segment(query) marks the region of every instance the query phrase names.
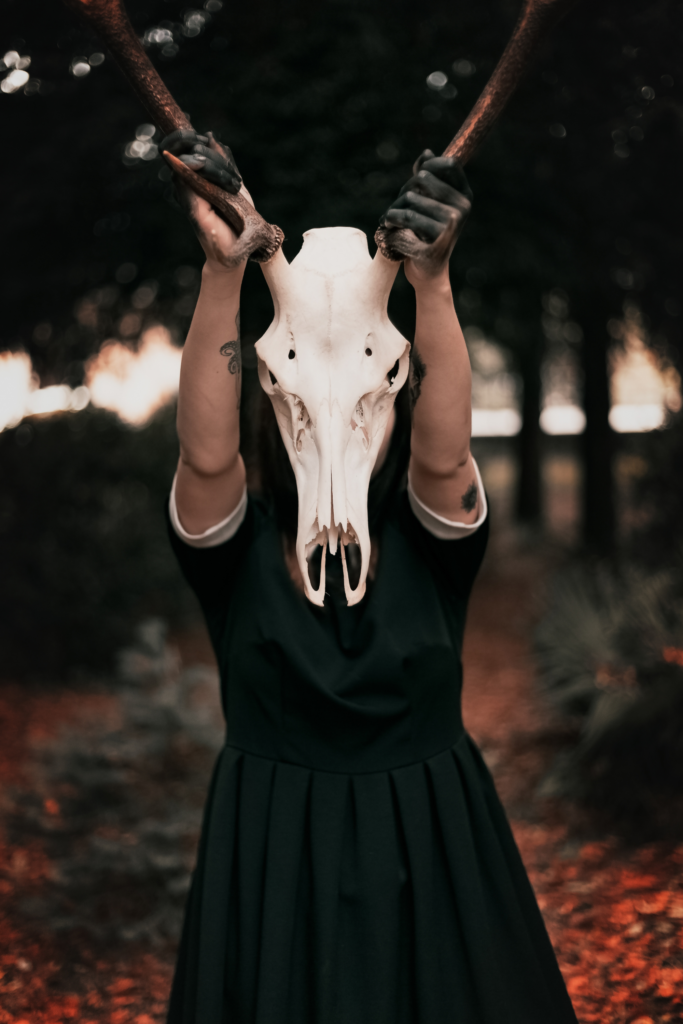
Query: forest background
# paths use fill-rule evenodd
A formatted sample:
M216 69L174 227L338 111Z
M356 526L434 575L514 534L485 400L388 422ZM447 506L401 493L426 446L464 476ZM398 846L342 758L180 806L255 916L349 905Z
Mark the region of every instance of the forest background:
M542 370L550 352L567 351L579 362L585 429L578 441L582 486L580 541L570 555L580 565L603 558L608 584L581 568L581 599L565 586L538 641L549 691L569 715L612 721L633 698L630 669L669 675L681 649L679 608L683 450L680 414L634 444L640 470L630 496L632 530L622 531L614 462L625 442L610 428L609 360L633 324L661 367L677 373L683 360L683 204L679 198L683 149L683 4L669 0L598 0L577 5L543 44L510 106L467 171L475 197L474 212L452 258L452 279L461 321L501 344L522 384L522 428L513 445L518 467L514 515L538 537L543 529ZM133 23L173 94L201 132L210 129L229 145L263 216L284 228L290 260L307 228L350 223L370 235L423 147L441 151L471 108L508 40L519 6L510 0L465 4L338 0L264 0L257 9L209 0L194 9L174 0L142 0L128 5ZM7 157L2 166L4 261L0 349L28 353L42 385L81 386L89 359L115 337L135 351L149 327L162 323L181 346L200 283L201 252L188 224L173 206L170 175L155 148L159 138L100 42L55 0L5 0L6 71L22 84L0 95ZM167 549L162 510L177 454L171 405L137 429L92 406L80 412L28 419L0 434L0 636L3 675L72 681L91 669L106 670L141 618L154 613L177 625L197 612ZM257 386L253 345L271 321L271 302L258 267L248 267L242 305L245 393L243 430L248 454ZM633 597L658 579L650 606L663 608L656 630L633 629ZM400 274L389 308L401 331L412 337L412 292ZM569 653L557 638L562 631L578 638ZM613 592L629 600L615 612ZM624 585L625 570L641 582Z
M587 0L579 2L541 46L518 92L467 171L476 202L450 267L456 303L473 357L488 338L518 386L522 428L516 436L473 440L492 502L492 542L472 600L465 649L465 722L494 774L582 1023L669 1024L681 1018L683 975L683 414L676 410L683 370L683 2L679 0ZM197 607L169 552L163 511L177 458L173 399L135 424L82 397L92 367L129 353L148 380L179 356L198 293L202 257L191 227L173 205L170 175L156 149L160 140L100 41L54 0L4 0L0 76L2 236L0 371L0 1024L91 1022L150 1024L162 1020L210 772L224 738L217 676ZM128 0L130 17L156 67L193 123L228 143L263 216L284 228L290 260L308 228L352 224L370 236L424 147L442 151L472 107L510 36L519 1L262 0L257 6L214 0ZM638 434L616 433L610 423L610 374L636 336L676 393L661 428ZM272 305L258 266L248 266L242 300L244 453L252 455L258 390L254 344L270 322ZM549 366L573 369L574 399L586 415L584 433L551 438L540 425ZM81 411L26 415L10 408L28 379L11 386L8 367L34 371L32 401L68 394ZM557 530L557 488L549 475L559 453L573 469L564 533ZM413 293L399 272L389 311L403 333L413 336ZM503 503L491 469L501 452L513 470ZM118 400L134 404L135 388L124 380Z

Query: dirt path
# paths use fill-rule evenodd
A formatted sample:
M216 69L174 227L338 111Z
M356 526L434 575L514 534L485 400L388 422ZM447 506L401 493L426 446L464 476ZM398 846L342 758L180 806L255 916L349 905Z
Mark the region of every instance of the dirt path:
M209 774L221 736L216 679L202 631L176 638L176 653L164 644L153 624L123 660L115 695L95 683L82 691L53 693L7 684L0 691L0 1024L100 1024L154 1024L163 1020L178 931ZM473 598L465 650L465 720L493 771L543 911L581 1024L660 1024L683 1021L683 848L649 847L627 854L605 837L582 839L569 829L564 810L537 795L538 784L563 738L562 728L543 707L534 690L529 637L545 569L538 559L507 553L482 575Z
M567 737L561 722L556 721L535 692L530 640L545 576L544 565L534 557L506 554L497 573L484 573L473 596L465 648L464 715L467 727L478 742L493 773L541 907L581 1024L660 1024L683 1021L683 847L654 845L627 852L608 837L581 834L578 815L568 808L538 796L539 782Z

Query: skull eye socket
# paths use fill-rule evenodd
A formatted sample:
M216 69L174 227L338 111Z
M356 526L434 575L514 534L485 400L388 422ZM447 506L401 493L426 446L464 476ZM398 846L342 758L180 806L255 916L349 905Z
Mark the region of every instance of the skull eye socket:
M368 450L370 442L369 432L365 420L365 414L363 406L363 398L357 404L354 414L351 420L351 425L353 430L359 430L359 432L364 450Z
M394 365L387 375L387 379L391 387L394 383L399 371L399 360L397 359Z
M269 375L271 383L274 387L277 383L277 380L273 373L269 370Z
M310 417L304 404L297 396L294 401L294 412L296 420L294 443L297 451L301 453L303 441L305 436L310 433L311 424Z

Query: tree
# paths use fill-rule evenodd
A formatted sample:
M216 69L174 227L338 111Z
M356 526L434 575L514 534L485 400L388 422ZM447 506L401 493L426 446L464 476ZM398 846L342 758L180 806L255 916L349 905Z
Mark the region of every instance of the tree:
M538 514L539 366L545 349L540 330L544 295L561 288L568 296L568 315L582 327L587 423L584 447L586 487L585 538L605 548L613 536L610 464L613 442L607 422L606 322L621 315L625 298L643 309L656 350L678 361L682 348L677 287L683 254L678 178L680 155L681 7L672 0L601 0L576 7L548 40L506 114L468 170L475 195L475 212L453 259L453 279L463 320L492 332L514 355L525 382L520 512L533 519ZM413 158L426 146L441 150L469 110L508 39L517 7L506 0L457 7L440 0L416 7L407 3L293 0L285 9L273 0L251 7L219 9L219 0L209 0L201 10L187 11L175 0L130 1L132 19L169 86L199 129L213 128L231 147L265 217L284 226L290 258L307 227L351 222L372 235L379 215L408 175ZM44 379L78 382L84 358L116 329L142 281L154 281L156 297L138 316L174 318L181 336L191 310L200 253L189 228L162 201L170 188L162 161L125 155L145 117L109 59L78 78L68 71L74 60L100 51L100 44L52 0L28 7L12 0L7 21L13 48L29 54L40 86L0 97L13 156L1 170L4 193L13 197L5 218L5 249L12 257L3 284L3 344L27 346ZM254 267L247 276L242 323L247 342L258 336L269 319L269 297ZM411 332L411 293L400 277L391 310L405 333ZM438 68L450 76L447 88L429 89L426 76Z

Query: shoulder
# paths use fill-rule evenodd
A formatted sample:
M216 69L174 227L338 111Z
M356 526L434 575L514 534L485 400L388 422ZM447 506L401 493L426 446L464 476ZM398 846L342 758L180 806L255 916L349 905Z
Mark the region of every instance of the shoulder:
M165 510L170 543L185 578L195 592L203 606L227 603L232 595L241 567L255 541L268 525L271 517L268 507L260 498L249 495L245 492L243 499L232 515L222 524L218 524L199 537L184 535L174 513L173 494L170 495Z
M489 512L485 497L482 511L475 524L471 525L452 523L426 509L407 488L398 496L393 511L392 519L396 527L421 560L425 563L445 596L466 599L483 561L487 546L489 533Z

